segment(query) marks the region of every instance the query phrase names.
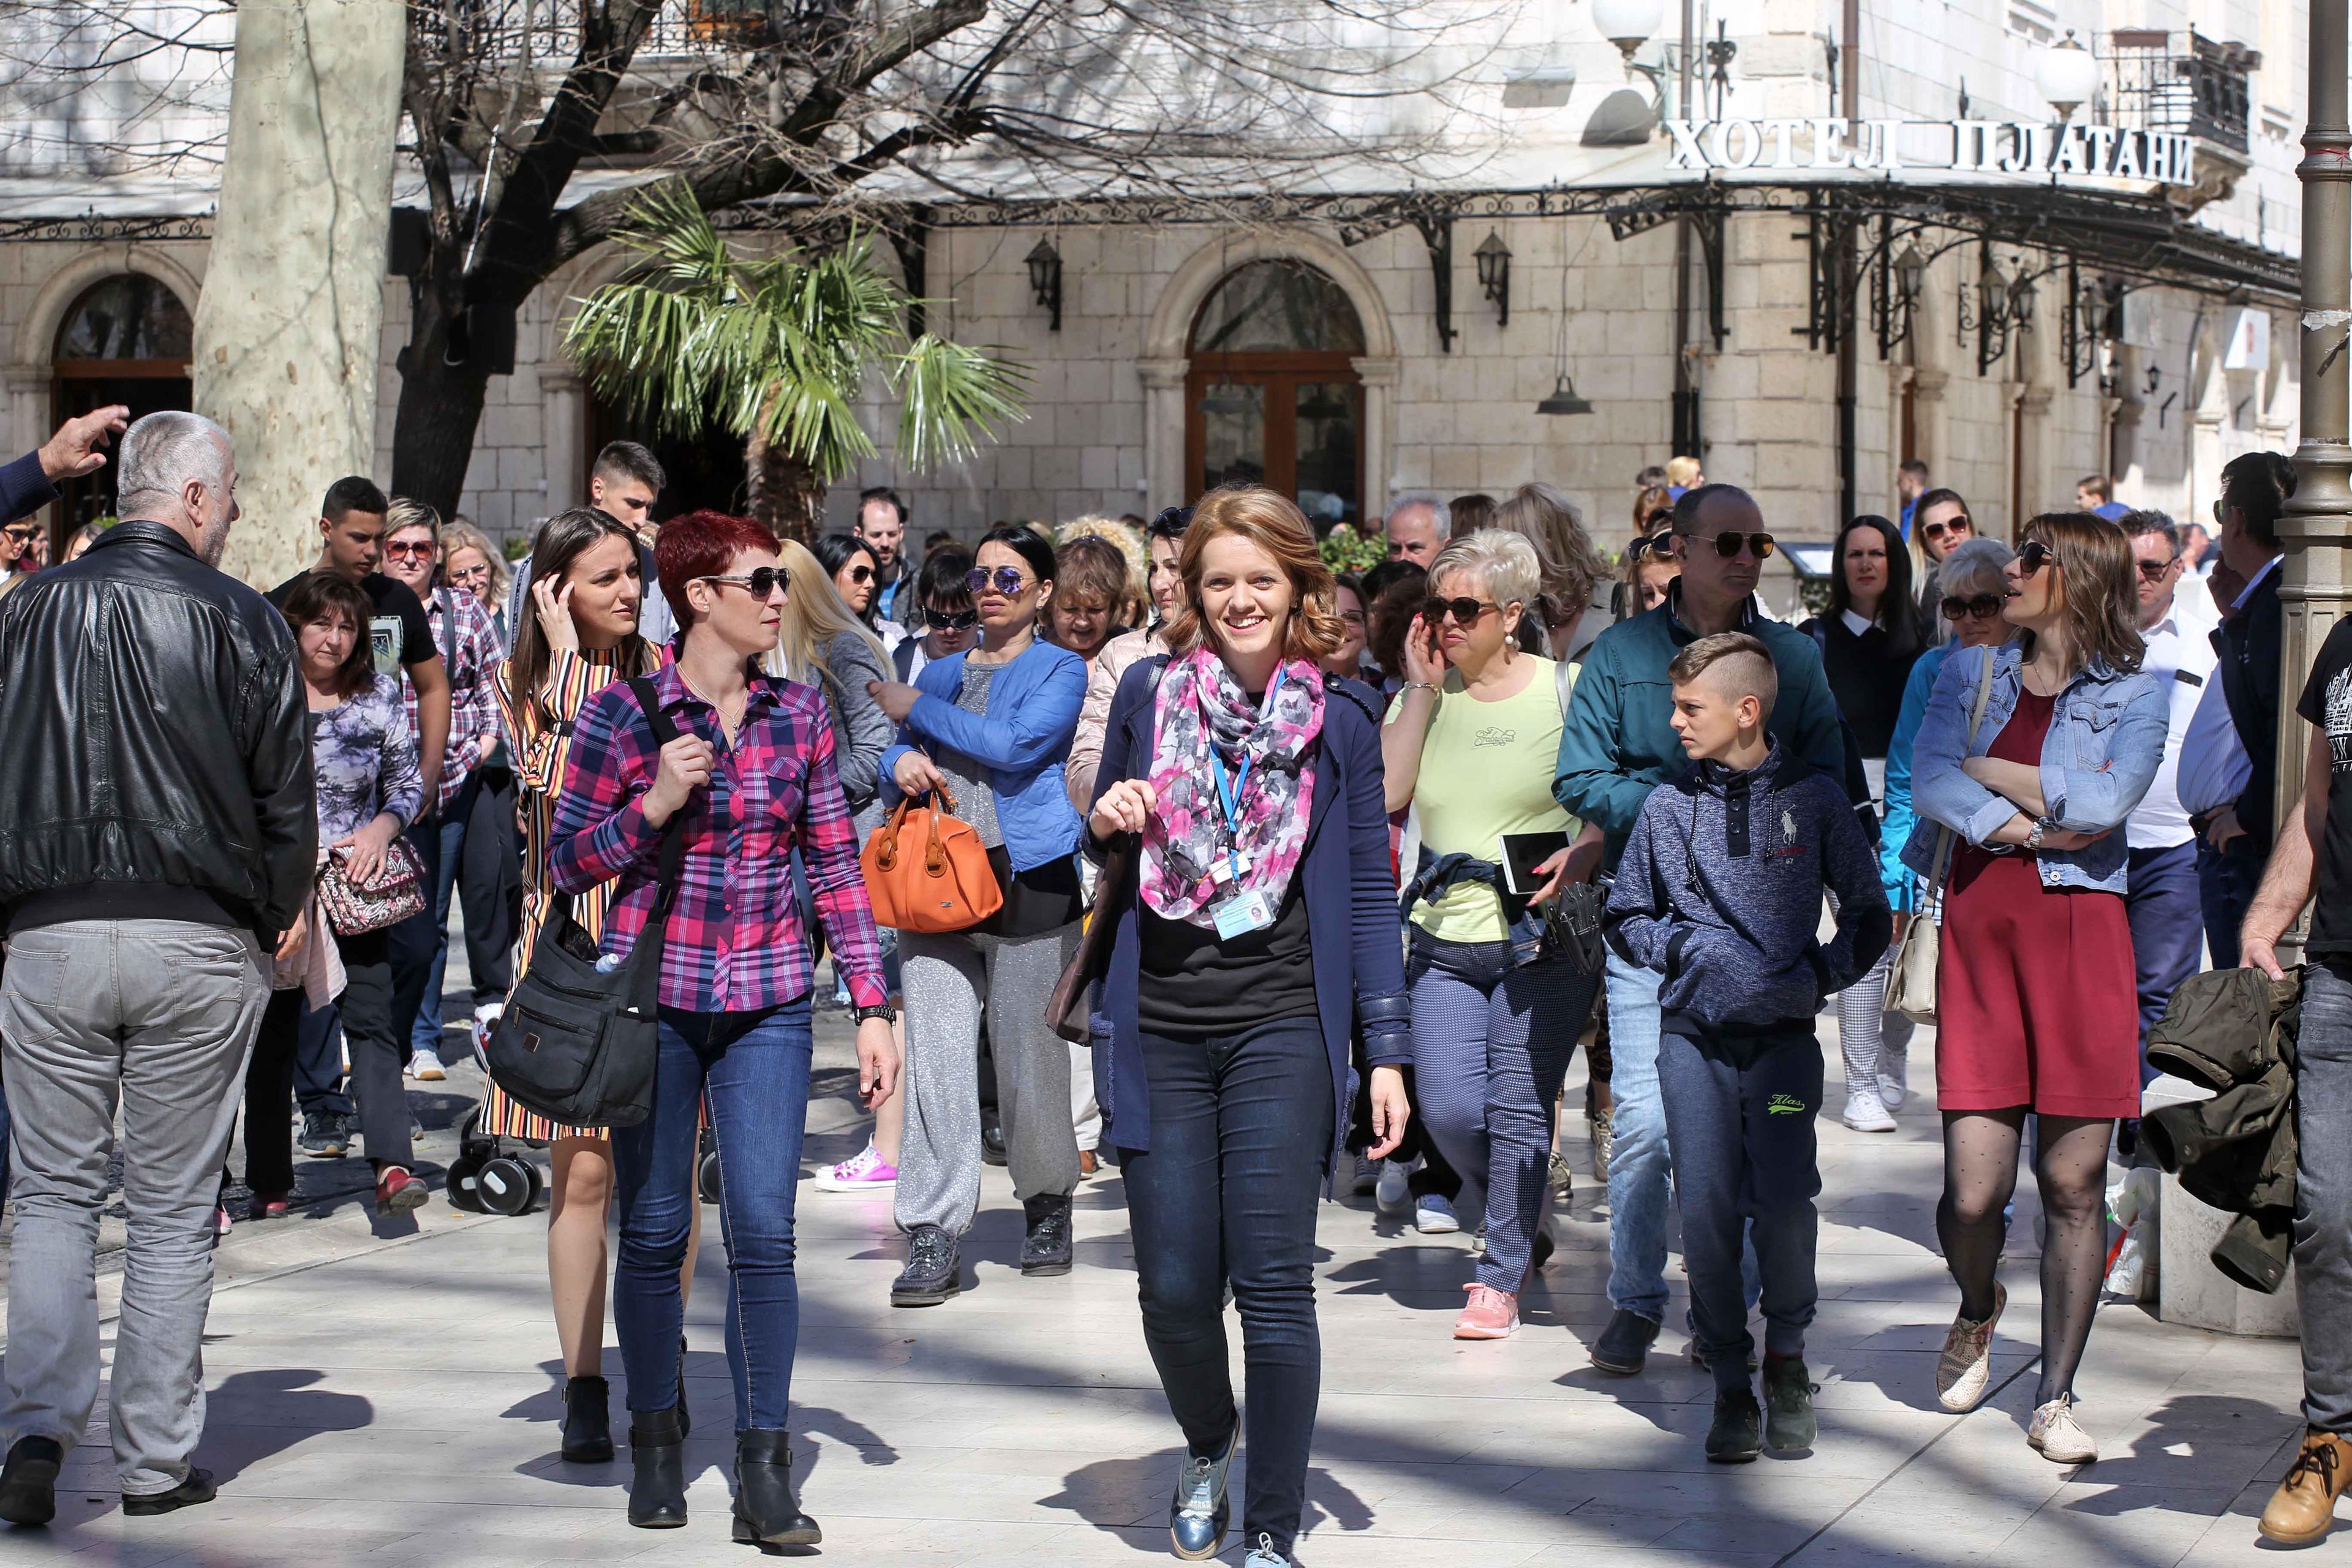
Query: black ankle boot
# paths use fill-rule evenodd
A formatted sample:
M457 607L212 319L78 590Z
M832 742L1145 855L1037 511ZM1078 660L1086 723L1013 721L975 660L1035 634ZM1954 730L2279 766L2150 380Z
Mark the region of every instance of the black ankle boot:
M818 1523L801 1512L794 1493L788 1431L754 1429L738 1433L738 1468L733 1531L734 1542L769 1546L814 1546L823 1540Z
M687 1394L687 1365L688 1345L685 1337L681 1335L678 1352L676 1410L678 1419L681 1437L691 1434L691 1419Z
M628 1521L635 1527L658 1529L681 1527L688 1521L682 1446L684 1436L676 1407L658 1413L633 1413L629 1438L632 1448L634 1477L627 1511Z
M616 1458L609 1422L609 1383L602 1376L568 1377L564 1389L561 1457L566 1461L579 1463L604 1463Z
M1022 1274L1032 1277L1067 1274L1073 1265L1072 1199L1066 1194L1035 1196L1024 1201L1026 1232L1018 1261Z

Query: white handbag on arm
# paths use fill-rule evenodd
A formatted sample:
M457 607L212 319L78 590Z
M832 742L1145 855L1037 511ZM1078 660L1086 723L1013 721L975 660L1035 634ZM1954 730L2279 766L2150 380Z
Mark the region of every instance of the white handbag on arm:
M1918 1024L1933 1026L1937 1020L1937 992L1940 943L1939 931L1944 888L1956 846L1954 829L1939 826L1936 854L1926 898L1907 926L1890 969L1885 1006ZM1974 701L1963 755L1973 754L1974 743L1989 701L1996 649L1990 647Z

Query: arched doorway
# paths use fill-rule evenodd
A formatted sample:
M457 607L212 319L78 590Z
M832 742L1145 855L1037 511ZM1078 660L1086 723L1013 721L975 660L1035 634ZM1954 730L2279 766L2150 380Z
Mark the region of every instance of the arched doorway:
M128 405L132 421L152 412L189 409L191 403L192 320L186 304L163 281L144 274L126 273L104 279L84 290L65 313L53 344L53 413L56 423L112 403ZM64 482L52 549L81 524L116 513L115 465L110 462L93 476Z
M1347 295L1326 273L1296 259L1272 258L1248 262L1227 274L1209 292L1195 317L1190 338L1186 391L1186 499L1226 481L1259 482L1296 498L1320 531L1339 521L1360 522L1362 518L1365 431L1363 387L1354 362L1367 352L1363 325Z

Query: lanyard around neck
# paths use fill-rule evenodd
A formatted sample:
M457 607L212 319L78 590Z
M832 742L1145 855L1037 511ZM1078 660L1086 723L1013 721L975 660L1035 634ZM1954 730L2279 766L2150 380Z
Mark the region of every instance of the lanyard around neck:
M1239 880L1238 845L1241 798L1256 758L1246 752L1237 774L1229 781L1222 757L1213 741L1210 749L1211 768L1227 827L1229 872L1234 880ZM1286 668L1277 669L1265 698L1263 711L1269 715L1286 675Z

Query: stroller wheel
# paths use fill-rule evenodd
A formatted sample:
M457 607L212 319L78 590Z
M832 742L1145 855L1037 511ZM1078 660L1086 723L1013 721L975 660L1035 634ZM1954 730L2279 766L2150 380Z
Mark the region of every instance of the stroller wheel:
M547 1177L541 1167L535 1163L517 1156L519 1162L528 1175L530 1192L525 1212L536 1206L541 1197L544 1195L547 1185Z
M500 1154L484 1163L479 1169L477 1189L481 1205L489 1212L511 1217L527 1212L533 1196L531 1163L516 1156Z
M700 1201L706 1204L718 1204L720 1200L720 1175L718 1152L714 1149L704 1153L698 1165L698 1186Z
M452 1206L467 1212L482 1212L484 1206L478 1182L484 1161L473 1153L461 1153L448 1167L446 1178L446 1188L448 1200Z

